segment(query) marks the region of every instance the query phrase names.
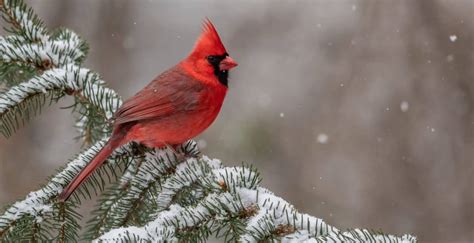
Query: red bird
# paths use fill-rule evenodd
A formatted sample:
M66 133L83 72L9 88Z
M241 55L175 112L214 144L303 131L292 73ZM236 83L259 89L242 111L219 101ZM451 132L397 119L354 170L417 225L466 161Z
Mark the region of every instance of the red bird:
M175 147L203 132L216 118L222 106L227 90L229 70L237 66L236 62L230 57L221 41L216 29L210 21L206 19L203 31L190 55L175 66L160 75L135 95L123 103L114 115L114 122L112 135L108 142L89 164L75 177L59 196L59 200L67 200L71 194L93 171L103 163L116 148L132 141L138 142L152 148L169 146Z

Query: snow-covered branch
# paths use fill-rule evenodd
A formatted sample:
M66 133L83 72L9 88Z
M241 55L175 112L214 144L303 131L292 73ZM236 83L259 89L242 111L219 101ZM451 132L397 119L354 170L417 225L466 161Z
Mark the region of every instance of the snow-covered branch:
M41 221L43 216L48 213L51 213L53 209L54 199L74 176L91 160L104 144L104 140L96 144L77 156L76 159L72 160L62 171L52 178L48 184L36 191L29 193L26 198L13 204L0 216L0 235L4 234L7 229L9 231L15 221L26 215L33 216L33 220L37 221Z
M1 10L4 14L4 19L11 24L12 28L7 30L14 33L26 41L31 42L35 42L47 39L48 32L43 23L33 11L31 8L27 7L23 1L19 0L1 0L0 3Z
M101 80L98 75L87 69L70 64L60 68L56 68L46 71L41 75L35 77L12 88L8 91L0 96L0 129L3 134L9 135L19 127L19 120L29 118L24 114L33 106L33 112L36 113L41 107L45 101L42 95L51 95L52 99L56 99L66 94L73 94L78 96L83 100L101 110L103 115L103 120L111 119L114 111L121 105L121 99L113 90L104 86L104 81Z
M330 242L364 242L372 240L376 242L415 242L417 238L407 235L401 237L365 230L358 229L343 231L327 224L321 219L305 214L300 213L290 204L266 189L257 185L260 180L258 173L251 168L241 167L223 167L220 161L203 156L199 160L192 158L180 164L174 175L166 180L158 194L157 201L159 211L154 219L142 227L133 226L114 229L95 240L108 242L133 240L154 241L168 241L172 242L182 240L185 235L195 233L194 237L202 236L204 240L209 235L229 234L228 230L233 229L232 235L226 235L227 239L233 239L243 242L255 242L275 240L279 239L284 242L308 240ZM194 190L203 192L193 197L201 198L198 203L187 206L177 203L170 203L183 189L191 183L202 186Z
M16 36L0 37L0 56L4 62L19 62L27 64L32 64L43 69L62 66L71 63L78 63L85 57L85 53L81 49L83 42L75 33L68 30L63 30L58 36L58 40L47 40L43 42L33 43L26 43L21 39Z

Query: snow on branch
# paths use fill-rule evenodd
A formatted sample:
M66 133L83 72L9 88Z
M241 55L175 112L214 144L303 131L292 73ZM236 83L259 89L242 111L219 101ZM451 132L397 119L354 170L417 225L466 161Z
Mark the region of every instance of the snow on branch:
M165 182L181 170L182 162L176 156L175 152L168 149L145 149L147 150L137 151L127 169L116 185L106 191L99 201L98 209L93 212L94 216L87 226L86 238L91 240L113 228L116 228L137 220L135 214L150 215L145 218L153 218L156 211L158 210L156 188L159 187L165 189L166 185ZM180 146L179 151L181 151L189 156L198 156L199 152L195 141L191 140ZM133 144L122 147L130 150ZM147 221L141 222L146 223Z
M166 180L158 194L157 205L165 205L164 209L159 206L155 218L142 227L135 226L116 228L100 236L96 241L101 242L125 241L129 240L138 241L173 241L183 240L186 234L190 234L197 239L205 240L210 235L228 234L230 229L235 230L225 237L227 240L232 239L244 242L254 242L275 240L279 239L285 242L311 240L315 242L339 242L343 241L358 242L366 242L372 240L376 242L415 242L417 238L407 235L400 237L359 229L341 231L334 227L326 224L323 220L309 215L300 213L290 204L266 189L257 185L260 180L258 173L254 169L247 167L223 167L219 160L212 160L204 156L199 159L191 158L179 165L175 174ZM198 203L186 206L181 203L175 203L169 204L183 188L191 184L199 185L209 190L193 196L198 198Z
M41 221L44 214L52 212L54 199L74 176L97 154L100 149L104 145L105 141L101 141L96 144L79 155L66 166L62 171L52 178L47 185L36 191L29 193L24 200L18 201L8 208L0 217L0 236L13 226L15 221L26 215L33 216L33 219L37 221Z
M33 105L33 111L36 112L44 104L44 99L34 99L35 96L53 93L52 98L57 99L66 93L73 94L77 94L94 106L97 107L103 111L104 120L110 119L114 111L120 106L122 101L114 91L104 86L104 81L101 80L98 75L85 68L80 68L74 65L68 65L64 67L52 69L45 72L41 75L35 77L28 81L15 86L5 93L0 96L0 128L2 133L8 136L17 129L24 120L28 118L25 114L30 106ZM32 100L37 102L31 103Z
M0 0L0 4L1 10L4 14L4 19L12 25L12 29L8 29L8 31L16 34L21 37L25 40L29 42L35 42L47 39L47 35L48 33L43 23L33 11L31 8L27 7L23 1L19 0Z
M74 32L67 30L62 30L58 35L56 40L47 39L40 42L31 43L25 42L17 36L0 37L0 55L3 62L18 62L27 64L31 64L43 70L53 67L59 67L70 63L79 64L85 57L84 49L85 47L83 41Z
M64 169L63 169L50 179L48 183L40 189L30 193L22 200L16 202L7 209L0 217L0 237L8 231L14 230L16 222L23 217L27 216L31 216L33 221L41 222L46 218L50 218L54 216L55 205L59 203L56 198L62 191L65 186L87 165L102 148L108 139L103 139L84 151L77 155L76 158L69 162ZM132 146L128 144L116 150L110 157L108 167L114 167L128 157L133 156ZM78 194L89 194L88 189L83 186L78 192ZM90 178L85 184L97 183L97 178ZM104 169L95 173L93 176L97 177L97 173L104 173ZM78 203L79 202L77 194L72 194ZM106 182L102 180L101 188ZM96 188L99 185L95 184Z

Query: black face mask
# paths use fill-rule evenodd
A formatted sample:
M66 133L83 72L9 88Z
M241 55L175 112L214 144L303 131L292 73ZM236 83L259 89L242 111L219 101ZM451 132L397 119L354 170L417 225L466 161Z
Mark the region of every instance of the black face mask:
M228 70L220 70L219 66L221 61L225 59L228 56L230 56L226 53L222 55L211 55L207 57L208 62L213 66L215 75L218 79L220 83L227 87L228 85Z

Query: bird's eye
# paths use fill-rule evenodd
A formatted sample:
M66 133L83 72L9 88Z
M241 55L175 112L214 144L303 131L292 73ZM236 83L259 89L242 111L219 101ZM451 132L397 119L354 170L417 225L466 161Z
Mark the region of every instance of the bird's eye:
M207 60L211 63L215 63L217 61L217 57L212 55L208 56L207 55Z

